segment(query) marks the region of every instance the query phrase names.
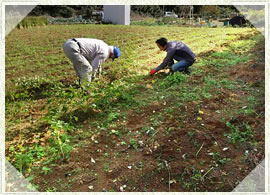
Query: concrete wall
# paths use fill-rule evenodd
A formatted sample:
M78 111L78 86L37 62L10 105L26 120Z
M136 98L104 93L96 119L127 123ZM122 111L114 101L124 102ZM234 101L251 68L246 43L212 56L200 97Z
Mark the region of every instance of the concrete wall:
M130 5L104 5L104 21L107 22L111 22L114 24L130 25Z

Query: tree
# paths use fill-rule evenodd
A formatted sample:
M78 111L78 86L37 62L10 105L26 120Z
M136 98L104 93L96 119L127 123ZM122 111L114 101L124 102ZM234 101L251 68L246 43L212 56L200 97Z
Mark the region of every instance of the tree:
M68 7L66 7L62 8L59 12L59 13L62 17L67 18L72 17L74 14L74 10L72 8Z
M238 12L238 11L234 6L220 5L222 6L217 6L220 11L220 17L223 18L230 18L230 17L233 12Z
M140 15L156 17L159 17L163 15L162 10L159 5L131 5L131 11Z
M48 15L54 17L66 17L64 18L72 17L74 13L74 9L68 6L48 5L39 5L35 7L28 15L33 16L37 16Z
M37 6L28 14L31 16L39 16L44 15L43 7L41 6Z
M216 7L218 6L211 5L209 6L202 6L202 8L200 10L200 15L204 17L208 17L213 16L211 17L215 18L219 17L220 13L220 10Z
M176 6L175 6L172 11L176 14L180 15L182 10L182 7L184 6L178 6L180 5Z

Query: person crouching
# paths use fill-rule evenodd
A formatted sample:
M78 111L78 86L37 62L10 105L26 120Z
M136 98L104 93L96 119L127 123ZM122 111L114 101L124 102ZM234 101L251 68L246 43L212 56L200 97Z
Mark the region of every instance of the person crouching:
M161 51L165 51L168 53L167 54L162 63L154 69L150 70L150 75L152 75L163 69L168 66L170 67L170 71L171 73L179 71L188 74L190 74L191 71L189 67L196 61L196 56L188 46L182 42L178 41L169 41L165 38L161 38L155 41L157 45ZM174 63L174 60L178 61L176 62L178 63Z

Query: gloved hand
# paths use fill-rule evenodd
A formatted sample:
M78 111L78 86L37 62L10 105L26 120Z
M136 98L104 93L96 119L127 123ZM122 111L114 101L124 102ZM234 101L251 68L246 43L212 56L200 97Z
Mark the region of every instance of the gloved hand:
M150 75L152 75L156 73L157 71L154 69L150 71Z

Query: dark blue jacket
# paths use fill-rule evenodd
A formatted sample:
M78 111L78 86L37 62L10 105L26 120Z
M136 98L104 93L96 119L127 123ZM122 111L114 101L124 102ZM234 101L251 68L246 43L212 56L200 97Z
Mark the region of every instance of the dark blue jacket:
M167 55L159 66L154 69L157 71L158 71L162 69L167 66L174 64L174 60L179 61L180 61L184 59L190 61L195 61L196 57L195 55L187 45L182 42L178 41L169 41L167 44L167 50L166 48Z

